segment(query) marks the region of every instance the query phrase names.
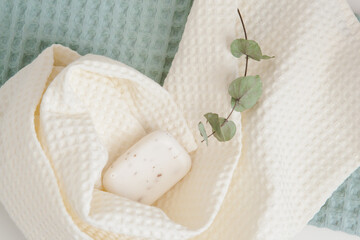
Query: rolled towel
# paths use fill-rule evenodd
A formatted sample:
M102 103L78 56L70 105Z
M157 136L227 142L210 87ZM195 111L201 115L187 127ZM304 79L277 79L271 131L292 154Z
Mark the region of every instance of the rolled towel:
M45 50L29 65L20 71L0 89L1 108L0 134L1 188L0 199L28 239L123 239L127 236L154 239L187 239L200 233L211 223L218 211L224 198L240 153L241 140L239 132L233 141L226 144L216 143L210 149L203 144L197 149L197 126L188 124L190 119L185 119L181 110L166 90L150 79L130 67L102 56L89 55L82 57L71 50L60 45L53 45ZM160 129L170 133L192 157L192 169L186 176L152 206L145 205L103 190L101 178L109 165L140 139L147 134ZM186 96L193 92L184 92Z

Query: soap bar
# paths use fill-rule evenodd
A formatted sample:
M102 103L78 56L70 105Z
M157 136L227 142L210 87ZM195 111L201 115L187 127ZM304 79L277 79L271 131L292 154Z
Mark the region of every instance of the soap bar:
M187 174L191 167L191 158L187 152L177 141L174 137L167 132L161 131L156 131L147 135L130 148L113 163L104 174L103 179L103 185L106 191L119 195L138 202L150 205L166 192Z

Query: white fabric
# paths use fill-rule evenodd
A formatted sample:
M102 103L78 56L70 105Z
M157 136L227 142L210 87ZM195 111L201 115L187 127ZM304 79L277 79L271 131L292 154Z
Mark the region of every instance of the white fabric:
M267 1L199 0L194 2L179 49L166 81L165 90L138 72L122 64L104 57L90 55L80 57L69 49L56 45L45 50L37 59L14 76L0 90L0 198L12 217L28 239L137 239L131 236L153 239L246 239L273 240L290 239L301 229L342 181L360 165L360 128L356 127L360 120L360 82L359 75L360 27L344 0ZM192 155L193 164L191 172L152 207L136 203L103 191L101 185L101 173L114 159L145 134L157 129L163 129L171 132ZM249 61L249 74L260 74L264 83L264 92L259 103L241 116L236 113L232 116L239 130L233 141L222 144L210 138L209 147L200 143L196 125L204 113L213 111L225 115L229 110L228 84L243 71L243 59L237 60L228 52L231 41L242 33L236 10L237 6L242 10L250 38L259 41L265 54L276 55L276 59L260 62Z
M28 239L104 239L118 239L123 235L161 239L185 239L204 231L213 220L218 212L231 180L232 175L240 155L241 143L240 131L233 141L225 144L218 143L209 148L204 144L195 152L197 145L194 138L197 126L195 125L190 129L180 109L166 90L150 79L131 68L123 64L104 57L91 55L81 57L69 49L56 44L46 50L32 63L18 73L3 86L0 93L2 118L0 123L1 131L0 157L1 161L1 199ZM167 193L152 207L135 202L104 191L101 185L101 175L114 160L145 135L159 129L169 131L187 151L192 154L192 168L185 178ZM240 114L236 118L240 124ZM82 231L89 235L85 237Z
M242 114L243 149L239 163L235 171L230 188L220 211L210 228L196 239L238 239L275 240L290 239L299 232L320 208L331 194L360 164L360 25L345 0L303 0L299 1L287 0L245 0L241 1L227 0L211 1L203 0L194 2L178 51L166 81L166 87L183 110L186 118L191 119L190 126L194 125L203 112L212 111L230 111L225 104L221 109L211 103L218 97L226 94L226 88L229 82L227 77L235 71L226 67L231 65L229 46L235 34L239 37L244 37L239 18L236 13L236 8L240 8L246 25L249 39L255 39L262 47L264 54L275 55L275 59L259 62L249 61L249 74L259 74L263 81L263 94L258 104L252 109ZM183 93L198 85L198 93L190 100ZM194 109L192 102L205 101L204 93L208 102L198 109ZM239 62L239 72L243 74L244 64L244 57Z

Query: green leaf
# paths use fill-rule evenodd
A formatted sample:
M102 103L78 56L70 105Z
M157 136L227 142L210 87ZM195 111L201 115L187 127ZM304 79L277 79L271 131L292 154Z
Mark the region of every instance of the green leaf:
M236 130L236 126L234 122L229 120L225 122L225 118L219 117L218 114L212 113L208 113L204 115L205 117L208 121L211 126L214 133L214 137L218 139L219 141L223 142L232 139L235 134Z
M243 54L240 48L241 44L239 43L240 39L235 39L231 44L230 49L233 56L237 58L241 57Z
M259 61L262 59L268 59L273 57L271 57L266 55L262 55L262 52L260 47L257 42L253 40L239 39L235 39L231 44L230 48L233 55L234 56L238 58L243 54L244 54L255 60Z
M207 120L211 126L213 131L218 132L216 131L220 131L220 123L218 114L212 113L208 113L203 116L207 119Z
M235 104L237 104L235 108L235 111L240 112L242 112L248 109L239 104L239 101L233 98L231 98L231 107L234 107Z
M262 55L262 59L266 59L264 60L268 59L275 58L275 56Z
M203 138L207 145L208 145L208 137L204 126L202 122L199 122L198 124L198 128L200 132L200 134Z
M232 108L236 104L235 111L241 112L254 106L260 97L262 93L262 83L259 76L257 75L255 76L251 76L241 77L236 79L229 85L229 89L228 91L231 97L232 97L231 102Z
M220 142L223 142L231 140L234 136L236 132L236 126L234 122L229 120L226 121L225 118L220 117L219 120L220 126L220 131L216 131L214 135Z

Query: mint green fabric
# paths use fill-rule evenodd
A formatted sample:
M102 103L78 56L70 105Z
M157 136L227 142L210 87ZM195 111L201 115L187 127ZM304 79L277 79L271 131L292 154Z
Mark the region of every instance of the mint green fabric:
M12 76L20 69L29 63L44 49L54 43L59 43L77 51L81 54L91 53L104 55L123 62L137 69L157 82L162 84L176 52L191 5L193 0L109 0L105 1L95 0L0 0L0 85Z
M133 67L151 78L160 84L162 84L177 50L191 5L193 0L109 0L105 1L93 0L0 0L0 86L20 69L29 63L45 48L54 43L60 43L77 51L81 54L92 53L104 55L123 62ZM360 169L358 169L337 190L310 222L314 225L343 231L360 236Z
M335 230L343 231L352 234L360 236L360 167L336 190L321 209L314 217L310 222L310 224L320 227L326 227Z

